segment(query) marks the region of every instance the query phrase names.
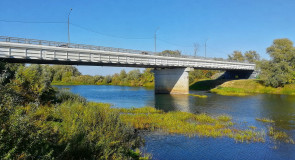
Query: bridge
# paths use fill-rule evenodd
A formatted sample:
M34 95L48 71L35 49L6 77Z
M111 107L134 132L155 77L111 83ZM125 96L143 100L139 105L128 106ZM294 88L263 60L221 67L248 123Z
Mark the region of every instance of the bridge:
M0 36L0 60L3 61L13 63L25 63L48 64L79 65L104 66L136 67L145 68L154 68L155 82L155 93L187 94L189 90L188 76L188 72L194 69L225 70L230 74L227 75L234 75L239 74L239 78L248 78L255 69L255 64L236 62L224 61L198 57L198 58L186 56L175 57L161 56L158 53L145 51L117 48L69 43L41 40L20 38L12 37Z

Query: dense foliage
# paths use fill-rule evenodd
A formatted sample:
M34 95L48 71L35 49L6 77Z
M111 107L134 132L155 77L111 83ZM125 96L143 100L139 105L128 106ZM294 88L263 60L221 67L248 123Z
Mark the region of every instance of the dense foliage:
M177 50L173 51L174 50L165 50L159 53L158 54L158 55L163 56L178 57L182 56L181 55L181 51Z
M128 159L139 158L139 155L132 150L140 146L143 142L133 128L124 124L120 119L119 112L110 108L110 104L92 103L88 102L83 98L65 91L55 91L50 84L53 77L54 71L51 66L32 65L28 66L17 64L8 64L0 63L1 68L0 99L0 159ZM73 68L69 67L69 73L57 73L63 75L69 75L75 72L79 75Z
M114 85L135 86L141 86L152 87L154 84L154 78L150 68L145 69L142 73L139 69L130 70L127 74L125 70L123 70L118 74L119 73L117 73L113 75L101 76L98 75L94 76L87 75L83 75L79 72L78 71L76 67L72 66L63 66L53 65L55 66L51 66L53 74L53 84L58 85L62 84L81 85Z
M233 51L233 53L229 55L228 56L228 60L242 62L246 62L255 63L260 60L260 56L259 55L256 51L250 50L251 51L246 51L244 54L244 56L241 51Z
M97 76L83 75L78 72L74 66L51 66L53 74L53 84L56 85L64 84L69 85L67 84L74 85L112 85L133 86L137 86L154 87L154 76L151 68L147 68L142 72L138 69L131 70L127 73L123 68L120 73L116 73L113 75L101 76L95 75ZM189 82L191 83L197 80L204 79L211 79L214 74L221 72L214 70L195 70L189 73Z
M216 70L195 70L190 72L189 73L189 82L190 84L196 81L207 79L218 78L216 77L212 77L215 75L219 75L216 73L220 73L220 71Z
M261 77L264 81L265 85L275 87L282 87L287 84L294 83L295 79L295 49L293 45L293 42L288 39L276 39L271 46L267 48L267 53L270 55L271 59L270 61L263 61L261 64L261 68L262 72Z

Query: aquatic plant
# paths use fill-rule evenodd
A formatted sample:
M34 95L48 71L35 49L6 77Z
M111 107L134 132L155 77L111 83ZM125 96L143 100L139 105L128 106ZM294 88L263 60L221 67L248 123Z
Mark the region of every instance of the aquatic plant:
M280 131L275 130L273 127L269 127L268 130L268 135L274 139L275 140L277 140L282 141L286 143L290 143L294 144L294 140L290 137L288 135L286 132Z
M257 121L259 121L267 123L273 123L276 122L272 120L267 118L256 118Z
M188 95L200 98L207 98L209 96L205 95L200 95L194 94L190 94Z
M161 111L157 111L148 107L143 108L133 109L124 109L124 112L121 112L120 117L122 121L137 129L155 131L155 130L172 134L182 134L190 136L215 137L227 137L232 138L238 142L251 142L249 141L258 142L264 142L264 132L261 131L237 129L233 122L231 117L227 115L223 115L215 117L204 114L195 114L183 112L177 112L175 111L166 113Z

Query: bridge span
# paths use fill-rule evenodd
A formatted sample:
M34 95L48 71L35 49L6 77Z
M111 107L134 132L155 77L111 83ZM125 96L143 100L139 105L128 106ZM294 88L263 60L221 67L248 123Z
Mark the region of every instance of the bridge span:
M255 70L255 64L224 61L210 59L187 57L188 56L177 57L159 56L158 53L136 50L87 45L51 41L30 39L0 36L0 60L3 61L13 63L26 63L49 64L78 65L105 66L135 67L148 68L154 68L155 80L155 93L164 93L187 94L189 90L188 77L188 72L194 69L225 70L227 71L251 73Z

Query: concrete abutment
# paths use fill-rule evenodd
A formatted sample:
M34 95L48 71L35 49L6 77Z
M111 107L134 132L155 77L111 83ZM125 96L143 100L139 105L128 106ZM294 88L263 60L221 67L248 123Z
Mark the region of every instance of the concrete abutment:
M157 68L152 72L154 72L155 82L155 93L158 94L188 94L189 92L189 77L188 73L189 71L193 71L193 68L171 68L173 69L165 68L163 69Z

